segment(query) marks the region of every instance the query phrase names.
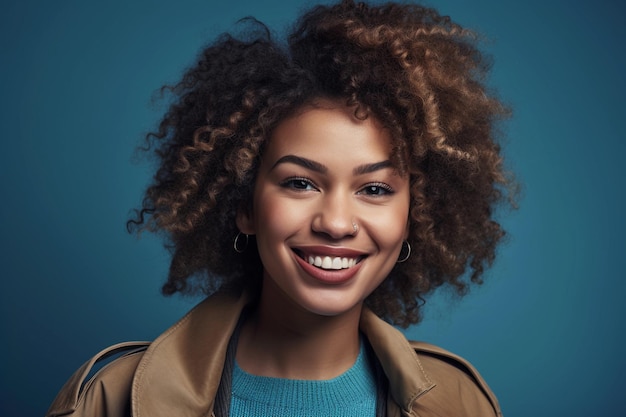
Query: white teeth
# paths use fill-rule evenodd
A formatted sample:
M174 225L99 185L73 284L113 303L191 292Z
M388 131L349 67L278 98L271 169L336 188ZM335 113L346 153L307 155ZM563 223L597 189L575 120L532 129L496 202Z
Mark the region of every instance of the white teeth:
M357 259L342 257L333 257L327 256L323 257L319 256L308 256L308 263L317 267L324 269L329 269L336 270L348 268L352 267L357 264Z

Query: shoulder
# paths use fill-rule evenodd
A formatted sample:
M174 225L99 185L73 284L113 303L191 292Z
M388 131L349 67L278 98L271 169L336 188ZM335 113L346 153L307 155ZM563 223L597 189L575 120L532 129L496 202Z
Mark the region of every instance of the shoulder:
M426 343L409 341L401 331L383 320L368 309L364 307L361 318L361 330L366 336L389 383L388 415L393 416L401 415L400 409L406 415L425 417L502 417L496 398L476 369L466 360L441 348Z
M94 417L124 417L130 415L130 393L134 374L145 350L148 346L149 342L125 342L110 347L100 352L80 367L70 378L62 388L47 412L46 417L66 416L79 417L87 416ZM94 373L96 367L101 367L98 371Z
M431 415L426 412L435 410L448 416L502 416L497 399L478 371L466 360L459 356L439 347L422 342L410 341L411 347L415 350L424 373L432 381L433 387L428 393L414 403L414 410L419 410L416 415ZM454 398L459 401L450 401Z

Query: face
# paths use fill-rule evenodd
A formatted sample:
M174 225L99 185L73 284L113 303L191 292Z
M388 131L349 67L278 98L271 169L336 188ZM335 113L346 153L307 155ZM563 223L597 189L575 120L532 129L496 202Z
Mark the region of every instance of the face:
M395 264L407 233L409 202L408 178L399 175L390 164L390 138L373 117L363 120L354 118L352 109L335 102L323 102L314 107L307 107L279 125L273 133L261 162L256 182L252 208L249 213L240 213L237 220L239 229L246 234L255 234L259 252L264 268L263 296L270 291L274 298L316 315L334 316L359 308L366 297L384 280Z

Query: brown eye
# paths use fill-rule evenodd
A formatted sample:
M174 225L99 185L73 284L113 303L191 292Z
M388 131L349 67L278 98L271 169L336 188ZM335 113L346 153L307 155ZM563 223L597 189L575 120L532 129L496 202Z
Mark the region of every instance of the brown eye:
M289 178L281 183L282 187L296 190L309 191L317 190L314 184L309 180L305 178Z
M392 188L386 184L381 183L379 184L371 184L364 187L359 193L372 196L383 196L391 194L394 192Z

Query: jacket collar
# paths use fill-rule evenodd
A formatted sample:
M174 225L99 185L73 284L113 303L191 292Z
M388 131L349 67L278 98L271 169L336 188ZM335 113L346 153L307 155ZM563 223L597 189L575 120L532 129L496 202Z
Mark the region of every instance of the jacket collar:
M201 302L178 322L156 339L146 351L135 373L132 389L132 412L135 417L168 417L173 415L204 416L213 408L215 396L219 385L229 340L236 327L240 314L250 299L247 295L240 296L218 293ZM379 318L370 309L364 308L360 324L361 330L368 339L389 380L390 395L403 410L410 410L414 400L432 388L434 384L425 373L417 356L402 333Z
M389 394L398 405L408 414L412 408L414 401L434 387L435 383L427 375L415 351L401 332L380 318L368 308L364 307L361 315L360 326L361 332L365 334L380 363L389 382Z

